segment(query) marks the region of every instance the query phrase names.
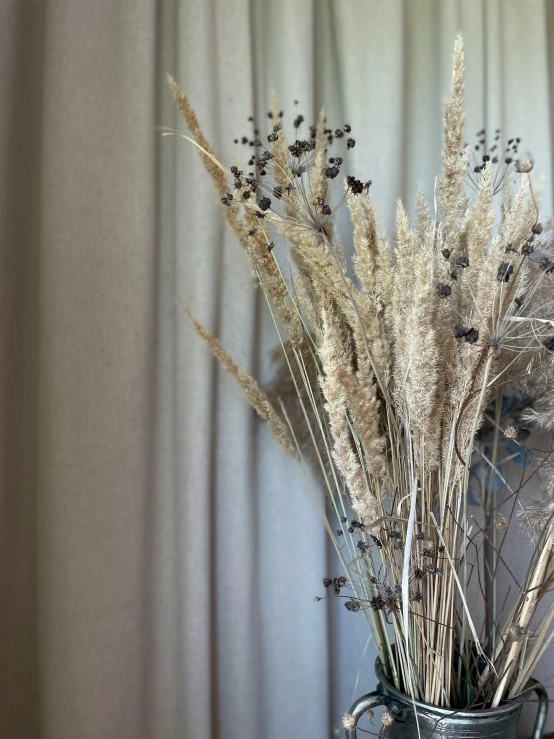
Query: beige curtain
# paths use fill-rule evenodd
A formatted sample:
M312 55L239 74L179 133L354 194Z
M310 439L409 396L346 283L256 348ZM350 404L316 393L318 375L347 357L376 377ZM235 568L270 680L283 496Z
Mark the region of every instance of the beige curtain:
M8 739L232 739L333 737L355 693L371 688L373 652L362 621L333 601L313 602L323 577L335 570L315 504L297 467L274 448L231 381L219 371L184 319L178 303L186 304L219 336L238 361L265 379L271 375L266 353L274 344L271 322L239 250L223 224L209 184L190 145L178 137L163 137L157 126L180 127L164 80L170 70L188 93L217 154L227 162L243 153L231 141L249 130L248 115L255 115L263 130L272 87L290 119L295 98L308 119L324 103L331 124L350 123L358 138L353 166L373 180L373 197L389 228L398 196L412 206L418 184L431 194L439 162L441 103L447 87L453 38L461 29L467 46L468 138L484 125L521 136L544 176L543 220L552 214L553 12L551 0L201 0L36 0L5 0L0 5L0 450L0 737ZM547 659L539 676L550 676Z

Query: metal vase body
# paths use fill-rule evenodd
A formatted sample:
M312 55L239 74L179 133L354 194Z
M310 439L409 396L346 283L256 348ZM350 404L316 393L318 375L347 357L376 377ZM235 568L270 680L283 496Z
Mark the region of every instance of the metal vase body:
M436 707L416 700L417 722L413 703L410 698L396 690L388 681L384 674L379 658L376 663L376 671L379 682L377 690L358 700L352 707L350 712L357 722L367 711L379 706L384 706L393 719L391 724L382 728L380 735L392 739L518 739L518 724L524 700L535 690L538 697L538 712L532 739L540 739L543 733L548 707L547 697L545 689L536 683L530 683L528 690L519 700L509 701L495 709L473 710L453 710ZM357 735L355 728L346 731L347 739L356 739Z

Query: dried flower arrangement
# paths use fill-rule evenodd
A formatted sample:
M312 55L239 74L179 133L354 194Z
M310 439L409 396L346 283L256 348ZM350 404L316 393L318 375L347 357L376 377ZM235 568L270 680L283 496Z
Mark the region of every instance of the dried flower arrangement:
M326 524L346 573L323 581L327 592L345 598L346 609L365 616L390 682L411 698L450 708L497 707L501 701L518 697L553 637L554 605L539 619L536 613L554 578L554 466L551 449L533 454L522 443L532 427L550 434L554 428L554 322L552 237L539 221L538 199L531 182L532 161L518 155L519 138L500 145L500 131L490 147L482 130L476 147L463 146L464 97L462 40L456 39L451 93L445 109L443 164L431 207L420 193L414 226L398 203L394 244L390 244L380 227L369 194L371 183L347 175L341 197L332 196L331 184L344 170L343 156L330 155L331 144L350 151L355 145L349 124L332 131L322 115L306 136L287 145L278 105L270 112L271 128L265 146L254 130L248 174L236 165L228 169L215 158L187 98L170 77L170 87L206 169L213 180L227 218L266 297L282 349L277 381L267 393L234 362L218 341L190 315L196 330L239 384L284 451L315 467L330 498ZM504 557L508 532L523 526L529 537L529 564L523 580L512 573ZM332 217L345 204L350 212L355 253L351 278ZM507 483L500 457L503 444L523 472L515 487ZM276 233L286 240L292 277L286 280L274 252ZM484 511L482 524L468 510L476 494ZM540 488L528 504L520 494L529 481ZM499 584L501 566L513 580L510 589ZM295 136L301 136L304 118L298 114L293 123Z

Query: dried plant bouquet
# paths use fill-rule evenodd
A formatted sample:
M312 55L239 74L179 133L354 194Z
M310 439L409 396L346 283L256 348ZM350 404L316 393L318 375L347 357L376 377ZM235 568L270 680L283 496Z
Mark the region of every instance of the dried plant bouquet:
M451 92L445 108L443 162L430 203L419 194L416 221L411 225L402 204L398 203L394 243L390 243L380 227L369 194L371 184L346 175L343 159L355 144L349 125L328 130L324 116L302 136L304 116L294 118L292 143L287 143L278 105L273 106L267 143L253 133L248 173L236 165L227 168L215 158L186 97L171 78L170 86L201 158L218 191L223 210L266 297L282 349L277 381L265 393L248 373L236 365L215 337L190 316L199 334L238 383L285 451L315 468L330 499L325 521L344 567L344 576L324 579L325 594L345 598L345 608L365 616L390 682L411 698L450 708L493 707L520 694L553 636L554 606L538 607L553 582L554 468L549 441L554 424L554 325L552 235L540 222L537 193L531 182L532 160L519 154L519 138L502 142L498 130L492 143L483 130L472 147L463 145L464 98L462 41L456 40ZM347 206L353 226L353 276L333 225L334 213ZM504 556L511 530L529 546L525 576L516 578ZM524 446L520 434L542 429L547 448L541 452ZM505 480L506 442L516 447L507 458L523 460L513 485ZM520 411L507 425L505 409L514 399ZM286 279L275 254L285 251L289 264ZM481 515L470 487L476 480ZM532 496L521 495L529 482Z

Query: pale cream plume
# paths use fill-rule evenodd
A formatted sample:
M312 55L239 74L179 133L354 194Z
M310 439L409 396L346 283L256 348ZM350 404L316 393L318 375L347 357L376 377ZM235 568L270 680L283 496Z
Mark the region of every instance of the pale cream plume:
M313 200L315 201L319 198L326 200L328 189L328 180L325 174L327 163L327 138L325 132L325 120L324 111L321 109L316 129L314 166L311 178L310 187Z
M465 211L467 198L464 193L464 180L467 170L467 161L466 156L460 156L464 121L464 55L462 38L458 36L455 43L454 54L454 62L450 97L445 107L444 126L443 172L439 181L438 192L438 202L446 240L445 245L453 250L457 244L451 242L456 237L456 223Z
M333 444L333 458L347 485L353 507L357 510L365 510L364 524L371 523L376 507L376 502L368 490L360 460L354 449L347 417L347 394L343 379L350 363L348 353L344 344L340 326L340 320L333 310L331 302L321 305L322 319L322 329L319 344L319 352L323 373L320 379L320 383L326 402L326 407Z
M261 390L256 381L247 371L236 364L217 339L213 336L209 330L202 326L189 310L184 309L197 332L211 350L215 357L228 373L232 376L242 389L247 400L262 419L266 421L275 439L288 454L295 456L294 447L290 438L289 432L265 393Z

